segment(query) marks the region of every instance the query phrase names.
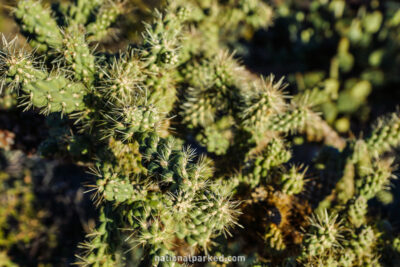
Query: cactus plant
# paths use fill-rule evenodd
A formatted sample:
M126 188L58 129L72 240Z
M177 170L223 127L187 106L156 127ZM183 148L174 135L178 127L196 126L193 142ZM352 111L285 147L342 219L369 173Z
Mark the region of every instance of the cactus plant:
M344 140L321 118L316 107L325 96L316 97L311 91L289 98L284 78L276 79L274 75L259 78L247 70L219 39L236 26L265 27L270 24L271 7L260 1L251 0L219 2L215 1L171 1L163 11L154 11L155 19L144 27L143 40L115 53L103 50L95 51L96 43L109 34L109 26L124 9L124 3L119 1L76 1L47 8L35 0L18 1L14 14L34 51L17 46L17 42L3 37L0 55L1 86L18 94L20 104L48 116L49 138L40 146L42 154L49 157L63 156L89 167L96 178L89 190L99 211L98 224L80 245L76 263L85 266L180 266L183 261L164 261L169 258L228 252L239 242L258 245L255 249L249 245L248 255L256 255L252 263L280 265L297 262L301 266L350 266L375 265L388 259L384 256L397 248L397 239L389 236L374 220L383 220L377 214L369 214L370 202L380 192L388 189L394 171L392 150L399 145L398 113L394 113L374 126L370 137ZM298 163L294 158L295 136L313 136L319 143L320 148L313 161ZM376 33L376 26L367 24L365 28L367 32ZM379 16L374 13L370 19L379 22ZM42 14L40 22L36 14Z

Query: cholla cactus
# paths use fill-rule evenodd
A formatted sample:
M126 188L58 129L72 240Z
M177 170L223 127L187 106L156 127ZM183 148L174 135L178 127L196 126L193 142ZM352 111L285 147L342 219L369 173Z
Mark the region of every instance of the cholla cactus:
M281 186L283 192L290 195L294 194L298 194L302 192L303 191L304 183L305 183L304 178L305 172L306 174L307 169L300 171L301 167L292 166L287 173L283 173L280 179Z
M313 257L317 258L319 257L323 257L323 255L327 255L336 248L339 248L341 243L343 240L343 222L338 220L338 214L329 215L326 209L321 215L317 215L310 218L311 229L306 235L304 247L304 257Z
M393 147L397 147L400 143L400 141L398 133L400 125L400 119L397 113L393 113L378 121L377 125L375 126L373 131L370 137L368 138L367 143L369 149L372 153L381 154L388 151Z
M312 266L360 265L377 261L378 245L385 241L375 225L369 224L368 201L388 185L392 170L392 161L383 157L383 153L398 145L399 128L396 116L379 124L369 139L345 143L314 110L319 100L311 94L303 94L291 99L285 91L284 78L276 79L272 76L258 78L247 71L220 41L235 26L267 27L270 22L270 8L261 1L228 1L222 4L217 1L174 1L164 10L155 12L155 20L145 25L142 42L134 44L118 53L94 52L96 43L110 33L109 27L124 9L124 1L81 1L55 6L54 13L35 0L19 1L14 14L35 50L17 47L15 39L10 42L4 38L0 56L1 86L19 94L20 104L49 115L50 137L41 147L50 157L54 151L89 165L97 179L90 189L100 212L98 225L81 245L77 263L86 266L179 266L182 262L162 262L165 257L194 255L222 250L222 245L216 246L215 238L232 235L228 243L238 236L247 242L261 241L266 251L256 250L259 262L266 258L277 264L296 259L302 264ZM322 132L316 139L339 149L324 150L316 162L307 167L293 160L291 136L304 134L311 136L313 131ZM334 184L326 189L323 212L311 216L312 198L325 182ZM132 251L138 251L141 246L140 262L132 262ZM321 177L312 178L314 183L306 183L306 178L319 172ZM275 259L268 259L271 249L281 255ZM244 231L255 230L252 234L240 232L238 225L243 225ZM365 237L360 238L354 233L363 233ZM201 148L200 153L191 147ZM308 191L309 184L316 186Z
M265 231L267 232L264 237L268 246L273 249L280 251L285 249L285 246L281 230L274 224L271 224L267 227L269 228Z

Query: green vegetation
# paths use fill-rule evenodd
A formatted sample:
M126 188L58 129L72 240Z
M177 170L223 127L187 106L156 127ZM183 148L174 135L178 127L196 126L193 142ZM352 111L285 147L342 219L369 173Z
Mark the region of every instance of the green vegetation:
M372 0L372 8L358 13L359 28L345 20L334 28L341 34L338 53L333 59L329 76L324 74L316 81L304 83L304 89L292 96L288 93L286 80L272 76L258 77L246 69L229 49L236 40L260 28L268 31L273 22L274 13L284 17L291 16L291 9L284 6L276 7L257 0L220 1L171 1L160 11L154 11L154 20L145 24L142 39L117 52L112 52L97 45L115 33L110 27L126 9L125 1L79 0L48 6L33 0L18 1L13 14L30 46L18 46L18 39L3 38L0 53L0 84L8 99L12 99L26 110L33 110L45 116L49 134L37 149L43 157L66 160L85 167L95 178L88 190L99 213L97 224L78 247L75 264L86 266L181 266L184 262L162 261L164 257L203 255L244 255L248 258L240 266L394 266L400 259L399 231L390 216L371 211L391 202L395 198L390 187L396 168L396 149L400 144L400 115L395 112L380 118L364 137L343 139L330 125L340 112L356 112L365 102L375 83L363 74L351 82L350 89L341 90L342 74L351 71L356 58L350 53L350 45L359 44L366 49L384 21L392 21L382 42L389 46L394 43L397 15L385 20ZM0 189L8 194L21 190L21 207L16 220L34 217L25 223L34 223L39 230L28 227L24 242L30 243L34 237L28 238L31 230L34 235L41 232L40 212L32 210L32 190L17 177L15 183ZM22 242L13 236L23 233L26 225L22 224L0 238L6 252L0 255L9 266L14 266L16 252L7 251L10 243ZM312 11L330 7L337 19L345 16L345 1L313 1L310 6ZM304 137L316 146L311 160L295 151L308 144L300 144L299 137ZM301 30L302 44L314 39L312 30ZM380 67L375 51L367 61L374 67ZM348 101L352 107L343 110L341 99ZM296 13L296 20L304 21L306 16ZM0 206L0 211L10 209L8 204ZM312 17L316 25L333 25L319 22ZM390 72L384 82L391 83ZM222 263L208 263L217 266L227 266ZM326 111L336 112L332 118ZM320 116L321 109L328 122ZM330 35L325 27L321 32Z
M306 1L288 0L279 2L276 7L274 26L266 32L264 37L257 37L257 41L253 44L256 49L250 50L250 57L256 61L255 66L262 71L266 70L281 73L287 76L292 88L302 92L311 90L315 99L326 120L339 131L345 133L350 130L350 121L365 124L370 117L371 109L380 108L388 103L394 104L387 95L399 95L392 89L398 87L400 83L398 76L400 61L398 56L400 49L399 31L400 27L400 7L398 1L383 1L373 0L369 1L317 0ZM358 128L352 127L353 132Z

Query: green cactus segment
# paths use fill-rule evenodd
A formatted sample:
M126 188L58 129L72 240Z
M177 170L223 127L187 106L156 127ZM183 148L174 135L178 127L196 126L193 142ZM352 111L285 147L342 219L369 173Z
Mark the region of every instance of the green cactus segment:
M256 162L256 166L261 166L261 168L265 171L267 171L274 167L280 166L281 165L289 161L291 157L291 152L287 150L283 141L279 139L272 139L268 144L264 150L264 152L262 157L257 158ZM266 172L260 172L261 175L265 176Z
M151 132L156 131L160 123L161 115L158 111L154 106L136 106L132 107L126 107L116 111L112 116L107 116L111 127L108 131L108 135L114 135L119 139L125 141L132 141L136 133Z
M186 232L185 239L191 246L199 245L205 250L214 236L223 232L235 223L235 217L237 216L237 212L233 210L234 206L230 201L226 201L229 195L210 192L204 196L199 196L197 200L198 206L192 210L189 214L191 222L186 227ZM204 216L206 211L209 216Z
M393 113L385 118L380 120L377 125L373 130L371 136L367 139L367 143L369 151L379 155L390 150L392 148L396 147L400 145L400 118L397 113Z
M111 63L111 67L107 70L100 89L108 102L115 103L119 103L134 104L137 97L143 94L144 82L146 78L143 67L143 63L139 59L133 51L128 51L122 54L119 58L114 58Z
M111 24L116 20L119 15L123 13L124 7L123 2L115 2L107 1L106 4L102 5L96 17L95 21L87 25L87 32L89 36L88 39L91 41L100 41L106 37L109 33Z
M216 99L212 97L208 97L208 91L200 92L195 89L189 89L187 96L187 102L183 105L183 109L184 109L181 113L184 122L188 123L188 127L196 127L200 125L204 126L211 125L214 120L216 108Z
M368 206L366 197L360 196L350 201L348 208L348 212L347 210L349 220L354 226L359 227L365 224L365 217L368 211Z
M364 140L358 140L348 144L347 149L342 153L346 163L341 168L343 168L342 176L336 185L336 191L338 192L336 201L341 204L345 204L350 200L351 200L349 204L352 212L365 212L363 211L357 211L361 204L362 201L367 201L373 198L381 191L386 189L390 182L392 175L392 167L393 159L389 158L385 158L383 159L375 157L373 154L369 153L369 146Z
M306 108L299 107L295 107L290 109L283 113L278 114L270 118L265 127L267 129L272 131L276 131L286 133L302 131L304 128L308 116L310 111Z
M157 11L155 21L151 24L146 24L143 36L143 41L139 55L144 67L147 69L146 78L144 82L148 89L150 94L148 98L150 103L157 105L163 112L168 112L172 110L175 99L176 89L175 83L177 78L175 70L180 60L180 47L181 43L184 18L177 13L180 8L173 5L163 14Z
M229 113L238 107L229 104L229 100L236 101L238 97L239 86L242 82L242 74L243 68L235 62L232 54L222 51L212 57L203 59L184 66L182 73L186 86L184 100L181 106L181 116L184 123L188 125L187 128L194 128L199 126L206 127L211 126L218 117L218 113Z
M392 177L391 160L382 160L373 163L372 168L368 168L368 173L356 180L355 186L357 195L362 196L368 200L376 196L377 193L382 190L387 186L388 186L389 180Z
M4 82L11 85L13 89L18 89L22 85L28 84L37 81L46 79L48 77L48 73L45 70L39 69L34 65L32 57L28 55L21 51L15 54L11 52L13 48L11 44L4 43L3 39L3 51L0 51L0 64L5 66L2 70L4 78Z
M100 223L93 233L89 234L87 237L89 240L79 245L79 248L87 250L87 254L78 257L77 264L85 266L102 267L107 267L118 266L120 263L118 259L120 255L115 252L115 248L110 245L110 239L116 239L119 237L111 235L116 231L113 227L113 220L107 216L107 212L105 208L101 208L100 215L99 219Z
M196 137L196 140L202 145L206 147L208 152L214 153L218 155L221 155L226 153L230 145L231 141L232 133L230 129L233 123L232 118L228 117L223 117L223 118L210 126L205 128L203 132L199 133Z
M143 35L143 40L144 38L142 55L146 63L150 66L150 70L158 72L161 68L170 68L176 65L179 61L178 54L178 48L181 30L182 28L182 20L172 12L168 12L164 15L158 12L156 19L153 24L146 25L146 30Z
M311 227L307 233L303 243L303 253L301 257L309 258L317 257L328 254L334 249L340 246L340 242L342 237L343 227L342 222L338 220L338 215L328 215L326 209L322 214L314 216L310 220Z
M157 106L160 110L166 114L172 111L176 98L175 80L174 73L166 70L164 71L160 70L160 72L156 76L155 73L150 73L146 78L145 83L147 87L151 89L151 93L149 97L149 103L152 103Z
M90 50L86 42L85 38L85 34L83 30L79 28L79 26L73 24L67 28L64 34L63 43L63 49L59 52L63 52L65 60L69 66L70 65L72 69L76 79L85 83L85 84L89 84L93 81L94 77L95 68L94 63L95 59Z
M49 47L54 48L60 48L62 45L62 35L55 20L53 18L49 9L44 8L39 1L27 0L25 1L19 1L14 13L17 20L21 22L21 27L24 33L26 33L29 38L33 44L38 45L41 50L47 50Z
M48 114L52 112L60 112L68 114L74 111L82 110L85 106L83 100L87 88L82 84L78 83L74 83L64 77L58 76L51 76L45 80L33 82L23 85L22 89L29 97L28 105L32 104L34 106L42 110L42 112Z
M75 0L75 5L70 5L69 8L68 13L69 15L75 23L80 24L86 24L89 19L90 15L94 13L95 9L102 5L105 1L106 0Z
M352 150L349 159L350 162L354 165L355 171L361 177L369 175L372 171L371 172L372 160L373 159L372 155L368 154L368 147L364 140L357 140L353 142L352 141L351 148Z
M292 166L289 170L288 172L282 174L280 178L280 185L282 189L282 193L283 192L290 195L297 194L301 193L303 189L305 181L304 180L306 169L303 171L299 171L299 168L295 166Z
M189 64L184 64L182 69L180 71L184 81L188 83L190 87L198 89L207 89L214 90L215 93L223 93L227 94L229 89L240 81L240 71L245 70L234 59L232 54L227 51L220 51L212 56L203 57L199 60L192 60L187 63ZM218 92L219 90L223 92Z
M34 65L31 57L26 56L23 52L13 54L6 50L12 50L11 46L5 48L4 55L1 59L4 69L5 82L15 88L20 88L26 95L23 96L25 102L23 104L28 107L33 106L41 109L44 113L57 112L70 113L77 110L80 110L84 107L83 98L86 92L86 88L83 84L72 82L63 76L49 73L43 69L37 69Z
M262 85L256 88L257 89L254 94L249 96L245 98L244 102L244 107L242 108L241 119L244 125L256 128L257 129L265 129L266 125L268 125L272 115L275 115L283 111L286 105L284 100L282 91L285 86L282 79L275 83L273 74L267 80L263 80Z
M172 257L174 254L166 249L162 247L160 248L151 250L150 255L149 254L153 266L168 267L178 267L182 265L178 263L173 261L167 261L167 259ZM165 260L161 261L159 260L163 259ZM155 257L158 256L157 258Z
M207 78L207 82L206 86L212 86L214 91L218 94L218 90L222 95L218 97L226 97L230 100L234 100L234 93L238 90L237 88L241 83L243 79L240 74L245 69L237 63L234 58L234 54L227 51L221 51L209 60L204 62L204 67L203 71L206 71L203 75Z
M343 149L346 144L345 139L340 136L330 125L317 114L313 112L310 112L307 117L305 124L304 131L307 136L308 141L324 141L325 144L332 146L339 149Z
M112 179L105 187L104 192L104 196L106 200L111 201L115 200L116 202L121 203L133 198L132 196L134 196L135 192L133 187L129 182L129 181L124 180L120 180Z
M362 265L366 263L372 266L379 266L377 261L378 257L375 253L376 246L379 236L372 227L368 226L363 226L358 232L353 234L352 238L348 241L343 244L347 247L346 252L354 255L353 265L358 266Z
M347 237L348 239L342 242L342 248L337 248L335 253L338 255L332 256L325 256L326 259L324 259L325 263L329 265L329 261L333 264L340 264L336 266L381 266L379 263L379 256L375 252L377 247L377 243L379 236L375 232L373 228L369 226L365 226L358 230L354 233L352 233ZM320 260L324 258L325 257L320 257L319 261Z
M292 155L290 151L286 147L284 143L281 139L276 138L271 140L264 149L261 155L257 156L254 160L250 160L245 166L240 176L239 177L241 181L247 184L251 185L251 187L255 187L261 184L272 183L273 181L273 170L280 166L289 161Z
M174 177L176 180L181 179L183 175L187 175L185 164L187 164L188 158L184 158L185 154L183 153L179 153L176 151L172 154L174 147L174 142L172 139L166 140L160 140L157 134L150 133L141 136L141 140L139 142L140 146L139 151L142 153L144 166L149 170L149 174L158 175L162 180L170 182L174 181Z
M203 173L201 167L199 170L199 165L192 163L193 151L177 150L174 146L174 139L165 139L159 138L157 134L153 133L141 135L139 142L140 146L139 149L143 157L142 163L148 169L148 174L157 177L163 181L171 183L171 191L177 190L181 187L185 188L185 190L189 190L190 185L196 185L201 182L200 178L204 179L209 177L202 177Z
M398 237L397 237L393 239L392 246L394 250L395 251L399 253L400 253L400 238Z
M243 19L253 27L258 28L264 27L268 27L271 22L271 18L273 13L272 8L263 2L258 0L240 0L238 4L238 8L243 14ZM237 19L240 21L241 19Z

